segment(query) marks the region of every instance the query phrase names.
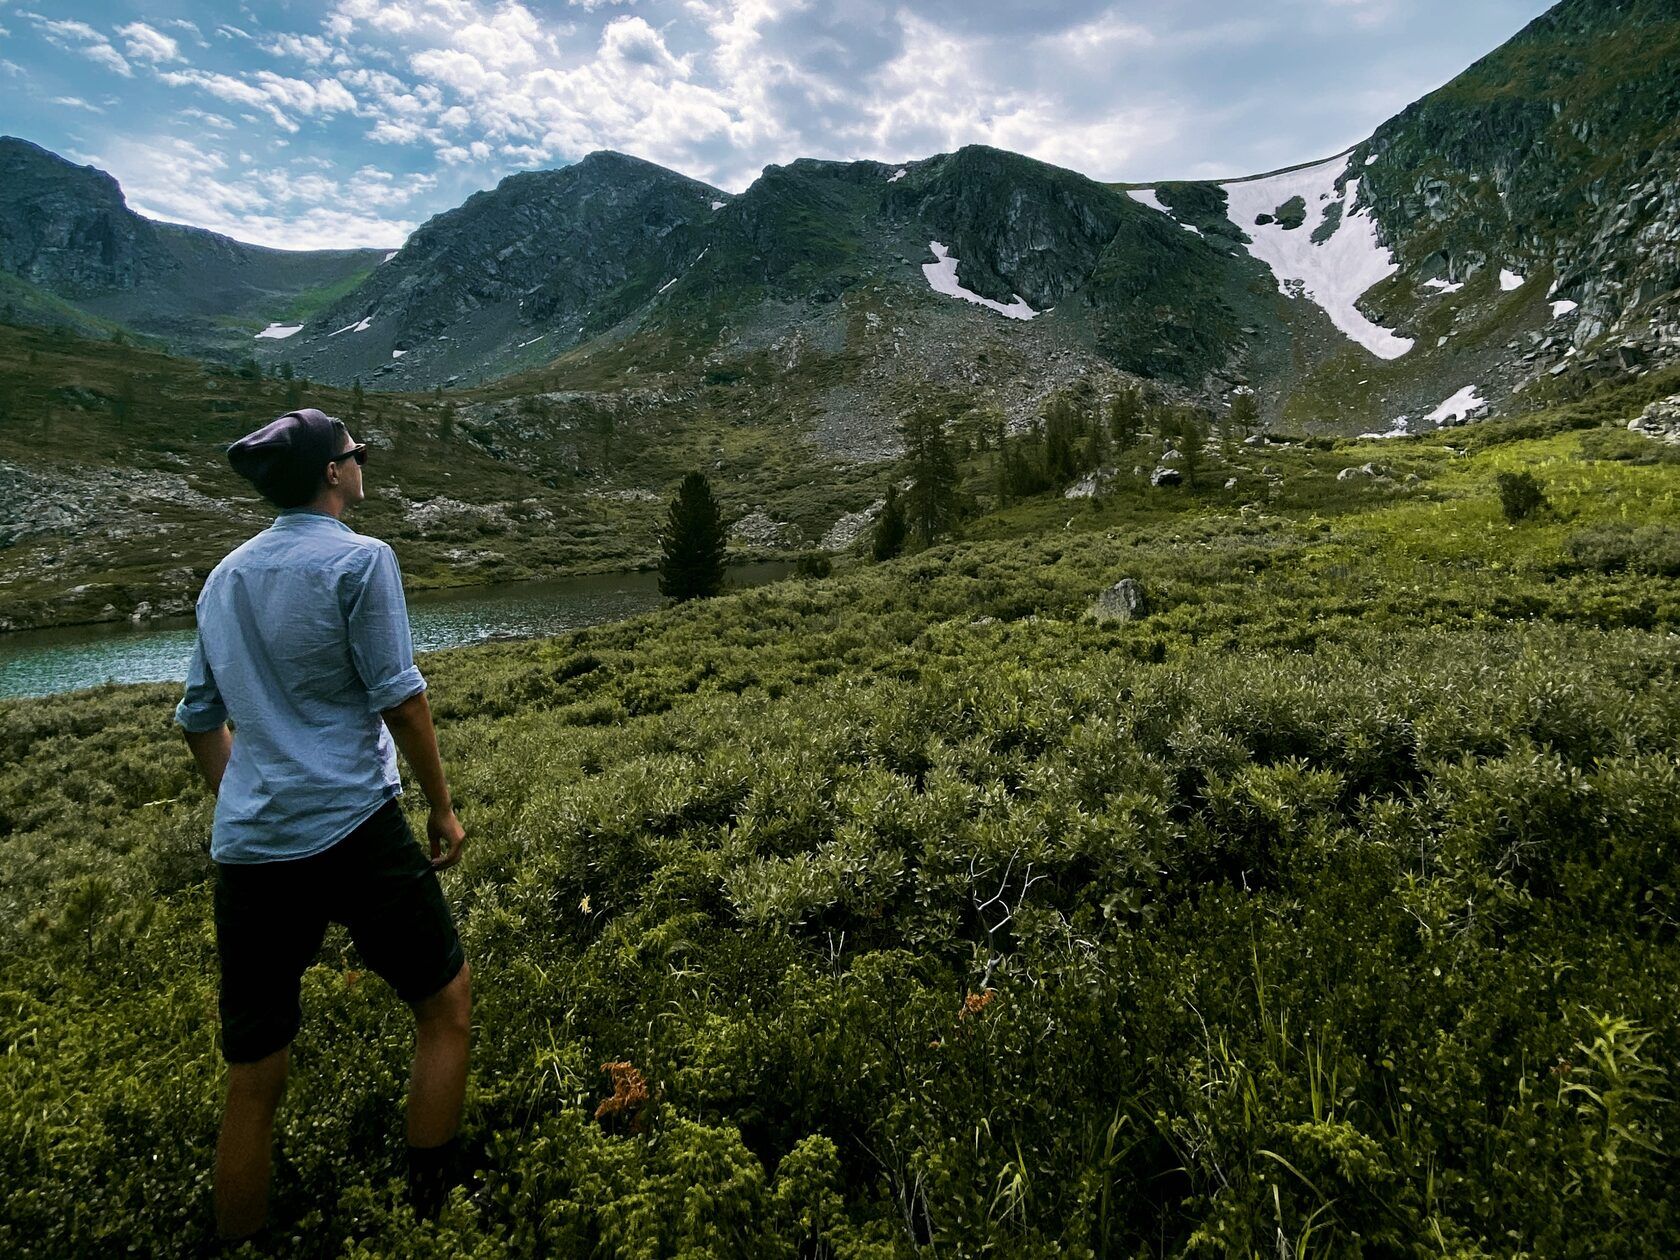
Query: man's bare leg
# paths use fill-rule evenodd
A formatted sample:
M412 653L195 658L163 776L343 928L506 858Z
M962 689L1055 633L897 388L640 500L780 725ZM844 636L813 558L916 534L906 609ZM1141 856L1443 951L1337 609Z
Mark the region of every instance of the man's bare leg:
M443 990L413 1006L417 1020L417 1039L410 1086L407 1121L409 1200L421 1218L435 1218L456 1179L457 1141L469 1056L470 1018L470 977L466 964Z
M417 1039L412 1068L407 1117L407 1140L410 1147L427 1148L440 1146L455 1136L460 1122L468 1066L470 1027L470 968L464 963L455 978L437 993L413 1006L417 1021Z
M284 1090L289 1064L289 1047L285 1047L255 1062L230 1065L224 1115L218 1143L214 1195L218 1232L223 1239L240 1239L256 1232L266 1221L271 1171L273 1121Z

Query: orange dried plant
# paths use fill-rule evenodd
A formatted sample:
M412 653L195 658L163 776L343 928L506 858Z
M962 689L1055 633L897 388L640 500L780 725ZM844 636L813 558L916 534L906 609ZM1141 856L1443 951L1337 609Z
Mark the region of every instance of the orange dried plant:
M606 1125L621 1121L626 1122L630 1133L642 1133L646 1126L646 1108L651 1096L644 1076L628 1060L602 1063L602 1070L609 1075L614 1093L598 1105L594 1118Z

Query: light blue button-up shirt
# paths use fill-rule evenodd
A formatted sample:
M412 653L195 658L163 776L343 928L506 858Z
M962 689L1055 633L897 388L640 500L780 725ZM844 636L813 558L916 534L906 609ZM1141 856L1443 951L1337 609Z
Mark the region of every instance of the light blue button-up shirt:
M425 689L425 681L413 662L412 641L397 561L388 544L356 533L331 515L295 508L282 513L272 526L233 551L212 571L197 602L197 643L175 720L189 732L211 731L231 718L236 731L214 814L211 855L218 862L238 864L304 858L334 845L401 790L395 747L380 714Z

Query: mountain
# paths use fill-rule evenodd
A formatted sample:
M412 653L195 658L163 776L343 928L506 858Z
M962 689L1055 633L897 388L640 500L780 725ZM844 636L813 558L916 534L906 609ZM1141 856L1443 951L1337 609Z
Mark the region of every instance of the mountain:
M386 253L376 250L284 251L246 244L202 229L150 220L130 210L115 179L92 166L78 166L26 140L0 136L0 270L7 278L0 295L25 322L67 322L86 331L122 329L162 339L184 353L241 357L250 352L253 334L271 323L299 316L330 296L359 282Z
M1461 75L1382 125L1363 147L1366 195L1407 276L1456 283L1501 270L1546 282L1548 299L1574 304L1567 341L1580 350L1608 334L1637 343L1650 340L1651 324L1672 343L1680 306L1680 16L1664 0L1565 0Z
M459 376L493 377L546 358L606 328L649 297L708 217L729 200L726 193L638 158L600 151L563 170L519 173L421 226L400 249L352 291L311 320L289 345L270 347L316 378L337 381L388 376L387 386L428 385Z
M1150 378L1164 394L1219 405L1249 387L1268 423L1321 432L1408 432L1573 395L1592 383L1642 372L1676 352L1680 322L1680 17L1658 0L1565 0L1493 52L1335 157L1236 179L1115 185L982 145L903 164L805 160L770 167L738 196L625 154L598 152L563 170L520 173L428 222L380 266L365 253L283 255L131 215L110 178L15 140L4 143L8 188L0 214L0 265L16 285L87 314L175 335L220 319L222 341L315 380L393 389L487 386L498 396L649 387L682 393L722 381L750 382L755 406L780 412L832 451L863 461L891 454L904 408L928 397L993 406L1016 424L1036 414L1048 392L1079 380L1104 393L1122 380ZM252 336L284 316L289 335Z

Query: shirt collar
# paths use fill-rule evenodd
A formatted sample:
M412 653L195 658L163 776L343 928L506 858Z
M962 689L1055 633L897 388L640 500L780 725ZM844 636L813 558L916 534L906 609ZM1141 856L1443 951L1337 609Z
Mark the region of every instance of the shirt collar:
M348 526L330 514L306 507L282 509L275 520L274 525L303 525L311 523L325 523L347 532L351 532Z

